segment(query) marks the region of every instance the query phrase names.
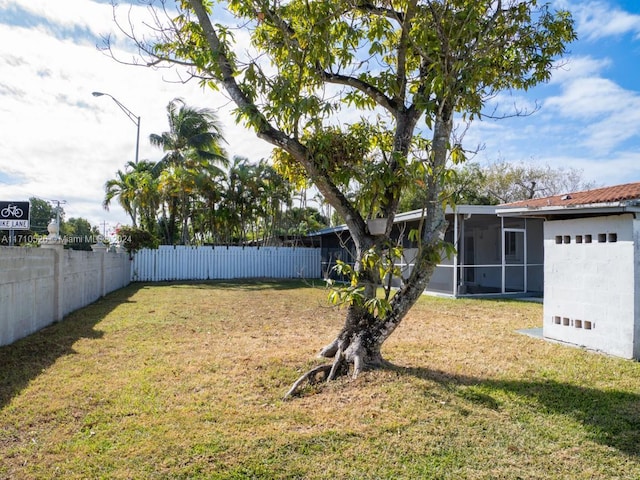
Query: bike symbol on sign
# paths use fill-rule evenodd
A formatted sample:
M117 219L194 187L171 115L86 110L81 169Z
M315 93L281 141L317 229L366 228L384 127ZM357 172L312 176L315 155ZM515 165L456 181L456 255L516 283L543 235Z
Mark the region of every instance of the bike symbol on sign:
M9 205L0 211L0 216L6 218L12 216L16 218L21 218L23 215L24 211L17 206L18 205L9 204Z

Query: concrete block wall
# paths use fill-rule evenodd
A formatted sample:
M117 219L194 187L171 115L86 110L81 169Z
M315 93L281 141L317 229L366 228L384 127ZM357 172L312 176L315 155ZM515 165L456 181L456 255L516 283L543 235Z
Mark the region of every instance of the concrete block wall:
M65 315L69 313L93 302L100 298L103 294L100 283L101 271L101 258L106 253L98 253L86 251L81 251L63 250L63 292L62 296L63 300L62 315Z
M638 358L638 277L636 265L637 261L636 223L632 214L622 215L547 221L544 228L545 268L543 333L545 337L589 348L625 358Z
M102 257L104 262L102 270L103 274L103 286L102 295L105 295L110 292L114 291L127 285L131 282L131 265L132 261L127 253L116 254L108 253Z
M35 248L4 247L0 249L0 345L8 344L31 333L55 321L55 312L54 308L56 287L55 268L56 253L52 250Z
M63 318L66 315L95 301L107 293L130 284L130 261L127 253L91 252L64 250L60 245L48 248L0 247L0 345L9 344Z

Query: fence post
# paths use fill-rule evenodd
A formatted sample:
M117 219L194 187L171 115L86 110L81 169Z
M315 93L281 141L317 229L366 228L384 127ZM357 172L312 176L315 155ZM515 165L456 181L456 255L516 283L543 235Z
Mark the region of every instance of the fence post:
M108 247L100 242L100 243L92 245L91 246L92 251L96 254L100 255L100 270L99 275L100 283L99 288L100 296L103 297L106 295L105 274L105 258L106 252Z
M60 243L42 243L41 248L53 250L54 274L53 310L53 321L57 322L62 320L64 315L64 300L63 296L64 292L64 261L62 257L64 252L64 246Z

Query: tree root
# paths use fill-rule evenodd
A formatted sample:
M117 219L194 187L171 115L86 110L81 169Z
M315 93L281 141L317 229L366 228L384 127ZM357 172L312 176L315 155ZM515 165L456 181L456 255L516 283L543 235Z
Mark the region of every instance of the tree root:
M319 357L330 358L334 358L339 349L339 346L340 342L339 338L336 338L333 342L326 346L320 351L319 356Z
M313 368L299 377L285 395L284 400L288 399L295 395L302 387L304 383L314 384L324 380L327 382L334 380L340 376L348 374L351 366L353 366L352 377L354 380L365 370L384 367L387 363L380 354L379 350L373 350L373 352L369 352L364 348L362 338L355 336L346 340L339 337L322 349L319 355L320 357L333 358L332 364L326 364Z
M307 380L311 384L318 383L321 379L317 378L320 373L326 378L329 373L332 370L333 366L332 364L324 364L326 365L321 365L310 370L297 379L289 390L285 395L283 399L285 400L292 397L298 390L303 383Z
M302 384L306 381L310 384L314 384L324 380L327 382L334 380L339 376L348 372L348 365L345 365L345 357L341 348L338 348L332 364L327 364L316 367L310 370L297 379L296 381L285 395L284 398L285 400L293 396L300 388ZM320 373L322 375L319 379Z
M342 349L339 347L335 355L335 359L331 367L330 373L327 378L327 382L335 379L344 360Z

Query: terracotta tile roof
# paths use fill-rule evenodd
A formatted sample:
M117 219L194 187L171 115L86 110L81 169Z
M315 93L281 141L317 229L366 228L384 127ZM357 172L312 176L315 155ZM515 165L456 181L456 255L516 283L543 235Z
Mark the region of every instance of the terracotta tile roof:
M539 208L550 207L577 206L599 204L608 204L640 199L640 182L636 182L584 191L533 199L499 205L499 207L518 208Z

